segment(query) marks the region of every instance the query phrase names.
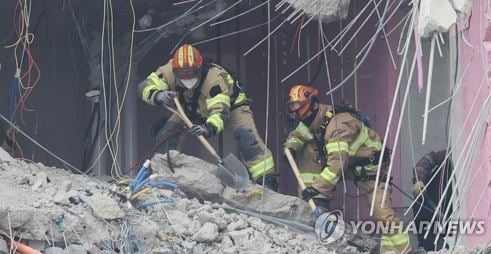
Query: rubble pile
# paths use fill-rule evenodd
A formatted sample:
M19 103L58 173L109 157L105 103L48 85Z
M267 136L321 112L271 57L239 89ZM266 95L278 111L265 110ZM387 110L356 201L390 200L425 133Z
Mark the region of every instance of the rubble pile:
M230 196L239 195L213 180L203 181L182 188L187 193L206 186L218 188L205 193L191 195L202 198L187 198L182 192L163 189L153 189L138 198L144 200L167 199L169 202L151 206L139 210L129 204L117 190L116 186L88 176L71 173L62 169L47 167L39 163L31 163L2 156L0 160L0 229L0 253L9 253L9 246L22 243L45 253L222 253L353 253L357 249L346 244L335 246L324 246L318 242L312 233L304 232L276 224L267 223L256 217L251 217L241 213L235 213L219 204L203 200L210 198L215 201L234 200ZM264 213L275 216L283 215L284 219L300 218L296 220L302 222L303 208L297 204L296 198L275 194L276 199L285 198L285 201L275 201ZM184 175L183 171L193 167L201 170L211 165L192 157L174 153L176 173L173 178L178 179ZM249 205L243 199L231 203L234 207L252 211L257 208L260 197L253 197ZM159 155L154 158L152 167L154 171L164 177L165 166L158 162L166 157Z

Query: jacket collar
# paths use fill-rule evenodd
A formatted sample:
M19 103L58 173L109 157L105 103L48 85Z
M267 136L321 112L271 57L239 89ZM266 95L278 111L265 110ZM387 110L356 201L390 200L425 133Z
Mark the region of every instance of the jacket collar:
M319 108L317 112L317 114L312 122L309 127L311 131L317 131L319 130L321 125L324 120L325 113L328 111L332 111L332 107L330 105L320 104L319 102Z

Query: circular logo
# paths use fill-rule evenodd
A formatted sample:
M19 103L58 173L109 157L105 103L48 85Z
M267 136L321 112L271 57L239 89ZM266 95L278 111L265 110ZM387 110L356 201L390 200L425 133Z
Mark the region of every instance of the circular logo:
M329 212L321 214L317 219L315 223L315 232L319 239L322 243L329 244L337 241L344 236L346 226L341 211L332 211L334 212Z

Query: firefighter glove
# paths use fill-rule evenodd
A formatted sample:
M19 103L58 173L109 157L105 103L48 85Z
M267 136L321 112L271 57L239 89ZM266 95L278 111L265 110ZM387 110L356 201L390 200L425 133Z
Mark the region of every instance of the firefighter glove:
M190 133L195 136L199 136L202 135L207 138L214 136L216 133L216 129L214 126L208 125L193 125L189 130Z
M176 95L176 92L174 91L167 90L165 91L159 91L155 96L155 100L156 104L169 106L173 106L174 105L174 101L173 100Z
M425 184L423 182L419 181L415 183L413 187L413 196L416 197L423 191Z
M306 201L308 201L314 197L320 194L320 192L313 187L309 186L310 187L305 188L302 193L302 198Z

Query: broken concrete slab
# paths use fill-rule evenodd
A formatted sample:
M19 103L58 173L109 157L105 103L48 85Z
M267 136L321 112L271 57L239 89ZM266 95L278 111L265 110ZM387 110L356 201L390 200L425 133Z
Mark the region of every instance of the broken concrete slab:
M7 245L7 243L4 239L0 237L0 254L7 254L9 253L9 249Z
M56 247L50 247L46 249L45 248L44 253L47 254L65 254L65 252L62 248Z
M219 235L218 231L218 227L217 225L213 223L207 222L192 236L192 240L199 242L213 242L217 240Z
M238 221L230 223L227 227L227 230L230 231L235 231L244 229L248 227L248 223L244 220L240 219Z
M92 209L96 217L103 219L111 220L114 219L118 219L124 217L125 215L124 211L120 208L115 200L108 197L100 193L96 193L88 199L88 204Z
M181 189L188 195L195 196L200 199L214 201L219 200L224 188L219 179L215 175L217 171L217 167L210 163L205 162L197 158L180 153L176 151L170 151L171 157L171 162L173 163L175 172L173 175L168 168L167 157L160 154L158 154L152 158L151 166L155 173L157 173L164 178L173 180L179 183Z
M301 199L297 197L285 195L266 189L264 195L259 195L247 197L244 191L238 191L232 188L223 186L220 181L215 175L217 169L216 165L212 164L191 156L172 150L170 154L171 159L175 172L174 174L168 169L167 156L161 154L157 154L152 158L151 167L160 177L176 181L182 190L189 196L197 198L201 200L209 200L219 203L226 203L234 207L255 212L308 224L313 224L314 220L310 207ZM245 190L251 190L263 187L250 183ZM195 165L200 165L199 169Z
M443 33L448 31L452 25L456 24L457 18L457 14L448 0L433 0L429 1L420 1L419 24L418 28L419 34L422 38L427 38L431 36L435 33Z
M313 250L319 253L328 253L330 249L342 252L344 248L326 247L316 241L315 236L308 233L301 234L274 224L267 224L257 218L253 218L238 210L222 209L222 205L206 201L203 197L190 199L184 197L178 192L164 192L154 189L158 198L166 197L175 200L173 205L151 207L142 212L125 204L116 196L108 195L103 191L108 189L119 191L116 186L82 175L75 175L63 170L16 160L11 162L0 162L1 172L0 184L6 191L0 192L0 230L7 232L11 229L15 235L34 243L46 241L57 243L67 242L69 247L62 253L72 253L69 246L80 247L80 254L90 249L90 253L114 253L113 245L107 244L117 239L128 239L126 246L134 247L146 253L168 253L170 245L173 252L196 253L223 253L225 248L227 253L306 253ZM123 212L121 219L109 220L98 218L93 210L90 199L102 194L104 206L110 201ZM65 190L78 192L84 203L66 205L54 203L52 196ZM30 184L40 173L44 172L50 181L39 191L32 191ZM299 238L302 243L294 248L286 244L291 240ZM227 202L222 196L224 189L216 179L221 192L214 196ZM188 167L201 168L204 162L196 159L197 164ZM152 196L143 196L142 200L149 200L156 197ZM131 225L130 234L127 238L127 225ZM250 197L252 203L256 199L260 200L260 196ZM24 175L29 179L19 181ZM278 239L284 239L286 243L281 243ZM186 168L175 168L180 171ZM217 185L206 185L213 188ZM123 246L118 241L117 246ZM120 248L120 253L126 252ZM292 215L289 220L296 218ZM226 228L231 224L230 230Z
M40 189L48 184L47 177L46 173L41 171L36 175L36 179L34 183L31 188L32 188L33 191Z
M72 244L66 248L66 252L72 254L87 254L88 252L87 248L86 247L82 245Z
M468 14L472 6L473 2L473 0L450 0L450 2L455 10L456 10L460 18L464 17L467 13Z
M5 151L5 150L0 147L0 161L12 161L13 159L10 154Z
M64 192L66 191L59 190L53 197L53 202L57 204L64 205L70 205L70 199L75 200L77 200L79 195L77 191L73 190L68 191L70 192Z

